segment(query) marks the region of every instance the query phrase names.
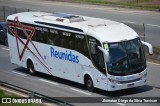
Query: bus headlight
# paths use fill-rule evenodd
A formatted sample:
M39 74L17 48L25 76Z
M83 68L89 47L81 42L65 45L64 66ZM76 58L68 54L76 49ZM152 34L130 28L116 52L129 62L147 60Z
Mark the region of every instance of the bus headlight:
M147 72L139 79L143 80L142 79L146 78L147 74Z
M120 82L116 80L110 79L109 77L109 81L112 83L116 84L120 84Z

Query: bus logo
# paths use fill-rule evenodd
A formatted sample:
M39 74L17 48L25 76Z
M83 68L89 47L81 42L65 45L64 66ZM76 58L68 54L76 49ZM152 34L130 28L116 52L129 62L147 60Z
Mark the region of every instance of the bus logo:
M56 50L52 47L50 47L51 57L53 57L63 60L69 61L75 63L79 63L79 61L78 56L74 55L71 50L68 54L68 52L66 49L66 52L61 52Z

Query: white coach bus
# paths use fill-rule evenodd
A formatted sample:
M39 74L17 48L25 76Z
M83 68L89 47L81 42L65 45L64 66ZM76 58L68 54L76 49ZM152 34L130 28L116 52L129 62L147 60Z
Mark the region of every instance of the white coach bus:
M141 41L137 33L129 27L122 23L117 22L109 20L82 16L62 13L55 13L33 12L25 12L23 13L19 13L8 16L7 20L8 32L8 38L10 54L11 63L13 63L28 69L31 75L34 75L36 71L48 74L65 79L83 84L85 84L88 90L92 91L97 88L105 90L112 91L145 85L147 78L147 70L146 61L142 45L143 44L147 46L150 54L152 54L152 47L148 42Z

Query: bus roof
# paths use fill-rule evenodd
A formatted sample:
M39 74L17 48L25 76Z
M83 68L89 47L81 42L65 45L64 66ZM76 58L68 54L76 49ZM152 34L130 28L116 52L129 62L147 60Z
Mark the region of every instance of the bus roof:
M60 29L69 30L73 32L82 33L92 36L96 38L102 42L117 42L125 40L130 40L138 37L137 33L132 29L126 25L125 24L109 20L97 18L89 17L84 16L76 15L61 13L54 13L36 12L21 12L23 13L19 13L8 16L7 20L14 20L15 17L18 16L20 22L32 24L37 25L52 27Z

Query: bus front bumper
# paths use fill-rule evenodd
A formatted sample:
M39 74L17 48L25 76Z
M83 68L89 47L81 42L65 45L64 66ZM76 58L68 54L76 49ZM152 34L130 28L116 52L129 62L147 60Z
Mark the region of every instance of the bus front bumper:
M118 90L131 88L141 86L146 85L147 79L148 78L143 78L145 79L142 79L138 81L130 83L121 84L113 83L109 82L108 85L108 91L114 91Z

